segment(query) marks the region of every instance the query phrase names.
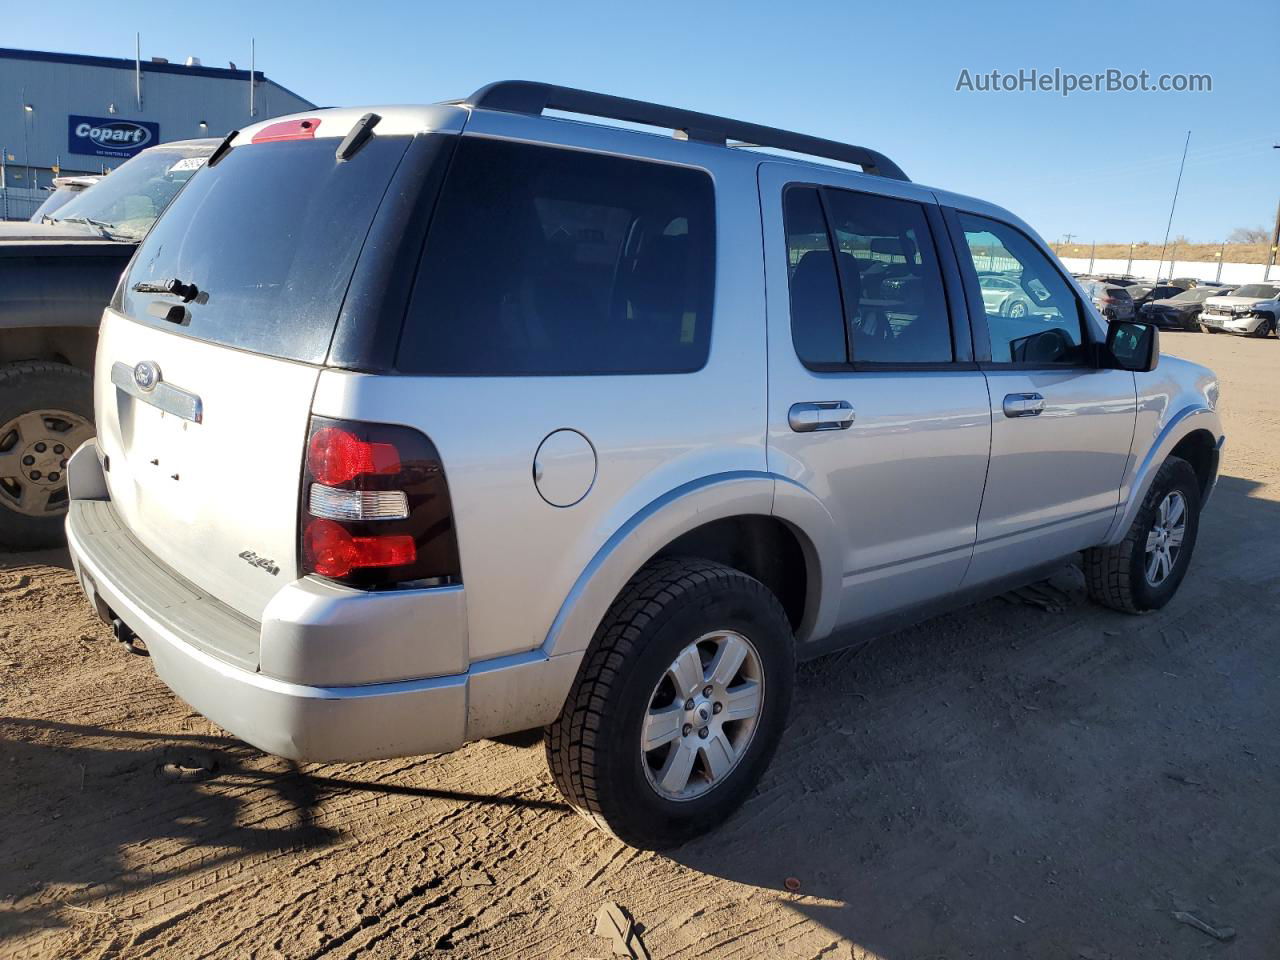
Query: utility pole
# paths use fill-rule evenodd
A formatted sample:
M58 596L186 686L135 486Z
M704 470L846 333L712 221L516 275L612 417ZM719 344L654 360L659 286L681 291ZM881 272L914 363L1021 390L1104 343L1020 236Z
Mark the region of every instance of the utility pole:
M256 76L256 38L251 38L251 62L249 80L249 114L251 119L256 117L256 103L255 98Z
M1096 248L1096 240L1091 244L1090 259L1088 273L1092 274L1094 269L1095 254Z
M1280 246L1280 204L1278 204L1275 226L1272 236L1266 269L1264 273L1264 281L1269 280L1270 270L1275 265L1277 254L1277 247ZM1274 144L1272 149L1280 149L1280 144Z
M1127 276L1132 274L1132 268L1134 244L1130 242L1128 260L1125 272Z
M1161 272L1168 243L1168 238L1176 206L1176 202L1180 188L1180 184L1183 173L1191 133L1189 129L1184 144L1184 150L1174 191L1163 245L1155 279L1159 281Z
M1065 245L1070 245L1073 238L1078 235L1070 233L1066 233L1064 236L1064 241L1063 241Z

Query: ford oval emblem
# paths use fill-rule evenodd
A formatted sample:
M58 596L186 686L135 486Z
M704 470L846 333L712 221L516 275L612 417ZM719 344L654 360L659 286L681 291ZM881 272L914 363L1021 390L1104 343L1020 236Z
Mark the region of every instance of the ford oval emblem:
M161 380L161 374L160 369L154 361L143 361L136 364L133 370L133 378L136 385L142 390L148 392L154 389Z

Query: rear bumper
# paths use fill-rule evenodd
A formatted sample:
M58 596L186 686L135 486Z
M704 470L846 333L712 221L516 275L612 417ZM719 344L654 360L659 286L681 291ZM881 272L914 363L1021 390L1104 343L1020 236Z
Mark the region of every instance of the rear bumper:
M316 582L301 579L280 591L288 599L268 606L268 619L261 625L242 618L168 570L146 551L120 522L102 485L90 475L98 465L92 440L79 450L70 465L72 497L66 523L68 543L80 585L101 616L118 619L146 643L157 674L182 700L232 734L269 753L302 761L360 760L452 751L468 740L531 728L549 722L561 709L582 654L548 658L538 651L468 665L448 675L360 683L308 683L272 675L245 653L259 648L269 636L280 649L302 652L279 660L290 665L309 652L330 662L315 667L327 676L342 668L358 669L352 649L383 665L389 661L382 638L390 638L392 654L401 649L405 628L403 598L350 591L351 596L316 593ZM450 622L447 614L434 624L418 622L418 644L447 644L460 638L431 635L430 628ZM96 499L74 499L76 493L97 495Z

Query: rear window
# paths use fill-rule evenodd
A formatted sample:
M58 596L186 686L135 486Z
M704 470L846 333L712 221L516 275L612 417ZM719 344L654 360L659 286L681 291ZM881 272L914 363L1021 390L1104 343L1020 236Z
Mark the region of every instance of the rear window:
M549 147L466 137L459 144L433 218L395 363L401 372L443 375L570 375L692 372L704 366L709 349L715 265L713 186L707 173L676 166Z
M1241 297L1269 299L1277 296L1280 291L1280 287L1267 284L1247 284L1236 289L1232 295Z
M1124 300L1128 300L1132 299L1128 290L1122 287L1109 287L1105 289L1107 295L1115 299Z
M213 167L200 170L174 200L140 246L123 285L121 310L137 321L204 340L274 356L317 364L324 361L355 262L388 183L409 142L409 137L374 137L352 159L340 163L335 156L337 138L302 140L235 147ZM178 326L163 317L172 306L184 304L178 297L134 290L135 286L175 280L195 285L199 294L188 304L185 323Z

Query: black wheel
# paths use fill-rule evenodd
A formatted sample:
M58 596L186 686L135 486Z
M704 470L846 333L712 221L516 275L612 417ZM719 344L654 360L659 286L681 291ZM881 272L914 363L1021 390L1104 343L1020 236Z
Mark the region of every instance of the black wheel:
M1219 332L1216 328L1211 327L1202 323L1200 325L1200 329L1203 333L1210 334L1215 334Z
M794 641L788 620L776 597L760 581L727 566L699 559L669 558L649 563L621 591L593 638L559 718L545 730L547 764L563 796L580 812L627 844L652 850L678 845L717 826L747 797L769 763L785 725L794 683Z
M1007 316L1011 318L1022 318L1027 316L1028 312L1027 304L1023 301L1019 299L1015 299L1007 303Z
M57 545L63 542L62 520L67 508L66 463L77 447L94 435L91 379L89 374L65 364L33 361L0 366L0 544L16 549L32 549Z
M1200 506L1200 491L1198 479L1190 464L1178 457L1169 457L1161 467L1124 540L1118 545L1092 548L1084 553L1084 568L1089 594L1096 601L1113 609L1136 614L1161 608L1171 599L1186 573L1197 538Z
M1271 319L1265 319L1259 325L1253 335L1259 338L1268 338L1275 329L1275 321Z

